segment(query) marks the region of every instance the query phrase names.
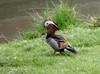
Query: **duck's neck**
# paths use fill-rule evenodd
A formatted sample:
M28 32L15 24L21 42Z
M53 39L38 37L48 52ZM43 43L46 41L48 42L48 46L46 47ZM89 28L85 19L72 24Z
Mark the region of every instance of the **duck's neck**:
M56 28L54 25L52 25L48 28L47 37L45 38L53 37L54 36L57 29Z

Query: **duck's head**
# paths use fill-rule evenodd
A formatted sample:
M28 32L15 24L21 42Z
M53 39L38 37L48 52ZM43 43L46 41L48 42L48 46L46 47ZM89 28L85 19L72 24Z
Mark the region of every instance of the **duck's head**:
M43 28L48 27L46 28L53 26L58 30L59 30L59 29L58 25L54 22L50 20L45 20L43 23Z

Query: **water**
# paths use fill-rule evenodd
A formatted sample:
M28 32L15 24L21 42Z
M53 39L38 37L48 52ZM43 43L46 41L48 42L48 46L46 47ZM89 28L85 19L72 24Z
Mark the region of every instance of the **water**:
M29 12L34 13L34 10L36 10L41 13L42 13L43 10L46 6L46 1L48 1L49 4L51 4L51 1L50 0L41 0L43 1L39 0L0 0L0 43L2 42L6 42L7 40L8 39L8 40L12 39L15 35L16 34L18 34L20 30L21 31L25 31L29 29L30 29L30 28L34 21L32 17L27 14L26 11ZM100 0L74 0L74 1L73 3L73 0L69 0L71 4L74 3L77 3L78 8L77 8L81 14L85 15L86 17L89 13L91 16L96 15L100 15ZM59 0L52 0L54 3L59 4ZM5 38L6 36L7 38ZM65 1L66 3L66 0Z

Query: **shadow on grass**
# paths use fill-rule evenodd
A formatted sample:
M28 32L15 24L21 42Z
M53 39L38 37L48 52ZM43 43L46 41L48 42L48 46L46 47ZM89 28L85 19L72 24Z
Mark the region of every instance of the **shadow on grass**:
M59 52L55 54L51 52L47 52L49 53L45 53L44 55L50 57L70 57L74 58L75 56L76 55L69 52L63 52L60 54Z

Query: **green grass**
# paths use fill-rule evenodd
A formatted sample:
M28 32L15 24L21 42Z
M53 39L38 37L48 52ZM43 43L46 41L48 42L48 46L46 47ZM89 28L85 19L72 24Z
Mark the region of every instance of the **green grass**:
M100 72L100 56L99 52L100 46L100 28L95 29L91 29L78 27L77 28L65 30L63 31L58 31L57 34L61 34L62 35L67 39L70 41L70 42L75 48L79 53L76 55L73 54L69 52L67 52L63 54L55 54L54 56L52 48L49 47L45 41L45 36L40 36L42 37L31 40L15 40L11 42L7 43L9 44L4 44L0 45L0 73L3 74L67 74L99 74Z
M35 14L35 17L33 16L35 18L34 21L36 18L37 23L34 24L33 22L34 29L31 31L25 32L24 37L23 35L24 39L31 39L39 37L46 34L46 30L41 28L41 27L43 24L44 20L50 19L51 20L57 23L60 29L60 30L69 29L70 29L81 26L82 23L80 21L81 19L78 13L77 14L75 10L75 6L73 7L74 9L73 11L69 4L66 3L66 4L62 2L61 3L61 4L54 7L56 8L51 9L48 5L47 3L47 7L45 11L44 10L44 15L43 19L41 19L40 21L39 16L41 17L43 16L38 15L37 17Z
M49 10L49 6L47 6L47 9L44 15L45 15L44 18L45 19L50 19L57 23L61 30L68 28L66 29L68 29L78 26L80 23L80 17L78 13L76 13L75 8L76 8L75 4L73 8L69 5L71 4L66 3L66 4L62 2L60 3L62 4L55 6L56 7L52 10Z

